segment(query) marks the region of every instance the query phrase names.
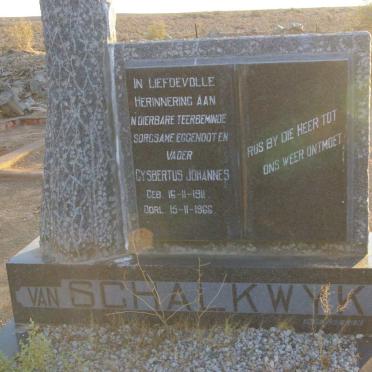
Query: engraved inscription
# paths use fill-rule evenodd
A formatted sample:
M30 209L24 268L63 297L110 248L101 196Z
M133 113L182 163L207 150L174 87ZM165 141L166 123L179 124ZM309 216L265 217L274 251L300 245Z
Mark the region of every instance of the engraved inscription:
M77 308L98 309L120 309L124 311L180 311L184 312L199 311L219 311L227 313L308 315L312 318L324 315L343 318L351 316L366 317L372 316L370 301L372 294L372 285L290 283L262 283L190 282L99 280L83 280L63 279L58 287L20 287L16 292L16 300L25 308L48 308L71 309ZM324 297L327 301L320 301L320 296Z
M139 228L145 228L153 232L155 241L224 241L228 240L304 242L323 241L346 241L347 201L346 193L347 157L347 61L310 61L298 63L293 62L253 64L168 67L131 68L127 70L129 114L128 128L131 140Z
M276 241L298 241L302 242L327 241L339 242L346 240L347 208L346 188L347 166L347 61L315 61L303 63L284 63L258 64L242 67L245 73L242 94L246 104L243 108L246 130L243 162L246 166L246 176L244 180L245 202L245 223L247 234L257 240Z
M231 66L181 67L129 69L127 75L130 129L132 142L138 211L139 225L152 231L156 240L211 240L231 238L239 238L239 213L236 208L238 200L231 202L236 193L235 189L238 179L233 180L233 175L237 173L237 163L238 153L234 144L236 126L234 113L233 78Z

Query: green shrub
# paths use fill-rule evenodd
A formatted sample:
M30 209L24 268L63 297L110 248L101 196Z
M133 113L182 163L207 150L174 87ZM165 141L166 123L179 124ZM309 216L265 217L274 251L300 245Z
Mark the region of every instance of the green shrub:
M29 337L27 342L21 342L21 349L16 358L17 364L19 370L24 372L45 371L45 372L49 371L51 366L55 365L56 359L55 355L52 348L51 343L46 339L45 335L41 333L36 325L32 322L28 333Z
M4 354L0 353L0 372L10 372L15 370L13 365L12 361L6 358Z
M14 359L8 359L2 354L0 354L0 372L45 372L53 370L53 366L56 367L56 357L53 351L51 344L39 330L37 326L32 321L28 333L28 339L26 343L21 341L19 354L18 352Z

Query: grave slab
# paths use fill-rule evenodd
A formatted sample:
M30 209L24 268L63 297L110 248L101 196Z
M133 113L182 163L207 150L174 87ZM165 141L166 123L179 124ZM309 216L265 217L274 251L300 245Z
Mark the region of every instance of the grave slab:
M173 257L156 255L124 256L98 262L67 264L46 262L42 257L37 239L7 263L14 317L16 323L27 323L30 319L42 323L81 323L93 321L104 322L115 316L126 317L148 313L166 317L202 315L207 318L232 318L249 320L253 326L273 326L284 320L300 330L324 329L330 331L368 333L372 332L372 272L365 257L359 261L356 257L346 256L338 259L319 257L308 258L304 257L236 256L193 256Z
M0 328L0 351L8 358L12 358L19 350L19 338L17 335L17 331L15 323L13 319L9 321L4 326Z

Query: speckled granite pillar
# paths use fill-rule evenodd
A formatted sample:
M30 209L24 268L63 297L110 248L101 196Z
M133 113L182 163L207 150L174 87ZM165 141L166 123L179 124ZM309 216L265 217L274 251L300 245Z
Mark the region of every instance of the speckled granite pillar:
M75 261L102 257L116 254L123 246L120 225L120 211L115 189L115 167L112 136L108 118L109 113L105 90L105 65L107 41L115 37L110 25L113 20L110 14L110 2L103 0L40 0L47 58L47 67L49 83L48 113L46 135L44 190L42 206L41 237L41 244L44 254L60 261Z

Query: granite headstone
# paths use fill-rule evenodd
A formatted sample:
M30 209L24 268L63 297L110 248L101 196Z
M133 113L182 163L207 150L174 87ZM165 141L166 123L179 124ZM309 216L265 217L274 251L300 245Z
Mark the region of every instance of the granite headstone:
M318 35L266 36L120 44L106 44L109 33L108 3L102 0L74 1L42 0L42 9L50 84L45 177L41 237L9 260L7 267L15 324L27 322L30 318L40 322L104 321L113 313L122 315L152 313L162 316L202 314L209 316L247 318L257 325L274 325L282 318L302 329L323 328L369 333L372 328L372 274L368 260L368 180L370 85L370 34L363 32ZM148 237L144 248L150 251L134 255L131 250L141 234ZM170 244L167 252L158 241ZM321 306L323 298L327 298L328 308Z
M336 247L345 252L364 253L368 239L368 129L369 63L367 58L369 47L369 34L313 35L227 39L155 43L151 48L146 44L117 44L111 47L111 60L115 70L111 86L115 87L113 97L120 156L118 168L121 175L127 237L139 229L149 231L157 242L236 242L252 244L259 250L265 245L300 243L310 249L315 244L327 254ZM234 249L225 244L224 253Z

